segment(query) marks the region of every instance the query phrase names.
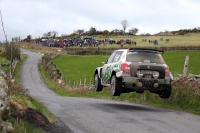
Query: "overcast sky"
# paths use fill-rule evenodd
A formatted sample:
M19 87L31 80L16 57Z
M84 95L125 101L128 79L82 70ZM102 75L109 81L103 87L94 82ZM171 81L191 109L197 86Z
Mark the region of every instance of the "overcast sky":
M129 26L126 31L130 29L135 27L139 29L138 34L147 33L154 34L163 31L167 30L169 31L183 29L190 29L200 27L200 0L0 0L0 8L2 15L6 34L9 40L13 37L21 36L21 39L26 38L29 34L33 38L37 37L42 37L45 32L56 30L59 36L62 34L69 34L74 32L74 30L83 29L87 32L92 26L98 30L105 30L122 29L121 20L128 20ZM4 41L5 39L2 27L2 23L0 26L0 41Z

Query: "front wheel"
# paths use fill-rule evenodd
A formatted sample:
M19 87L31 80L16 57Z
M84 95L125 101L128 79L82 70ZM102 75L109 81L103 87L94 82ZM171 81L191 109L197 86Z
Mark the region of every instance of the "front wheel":
M103 87L101 84L100 78L99 77L97 73L96 73L94 77L94 87L96 91L102 91Z
M116 75L113 75L111 78L110 86L111 92L113 96L120 96L122 89L122 80L121 79L116 77Z
M171 94L172 88L171 84L167 86L166 89L161 91L159 95L161 97L159 98L168 99L169 98Z

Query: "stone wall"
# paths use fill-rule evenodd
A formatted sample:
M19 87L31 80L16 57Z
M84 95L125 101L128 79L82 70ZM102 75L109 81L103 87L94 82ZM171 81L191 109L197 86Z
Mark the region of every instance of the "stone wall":
M187 88L191 89L194 93L195 94L199 95L200 97L200 75L189 74L185 76L181 75L178 77L174 78L173 82L172 83L173 87L180 88Z
M0 133L12 133L13 131L13 127L11 123L5 121L8 119L9 119L10 115L10 104L6 91L7 93L8 87L6 81L3 76L0 76Z

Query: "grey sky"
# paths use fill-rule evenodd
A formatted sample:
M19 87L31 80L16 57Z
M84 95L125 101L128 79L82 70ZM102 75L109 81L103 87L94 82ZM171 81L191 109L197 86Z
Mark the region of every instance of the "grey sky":
M31 35L34 39L36 37L40 37L46 32L54 30L58 32L58 35L65 34L69 34L74 32L74 30L81 29L88 31L92 26L98 30L105 30L122 29L120 22L125 19L129 21L129 26L126 31L130 29L135 27L139 29L139 34L146 33L154 34L165 30L169 31L183 29L189 29L197 27L200 27L200 19L199 15L200 9L200 0L0 0L0 9L2 13L5 31L7 35L9 41L12 37L16 37L20 36L22 39L27 37L27 35ZM4 41L3 30L0 24L0 41Z

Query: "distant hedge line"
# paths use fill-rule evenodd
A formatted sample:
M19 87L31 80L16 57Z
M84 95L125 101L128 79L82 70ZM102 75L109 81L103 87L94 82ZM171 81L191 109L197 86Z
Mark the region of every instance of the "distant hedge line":
M124 47L118 48L97 48L99 47L93 48L68 48L70 47L66 48L65 47L64 52L65 54L78 55L98 55L111 54L114 50L121 49ZM195 50L200 50L200 46L179 47L178 46L176 47L146 47L144 48L153 49L160 49L166 51L185 51L186 49L186 51L190 50L188 51ZM139 48L138 46L137 48Z

